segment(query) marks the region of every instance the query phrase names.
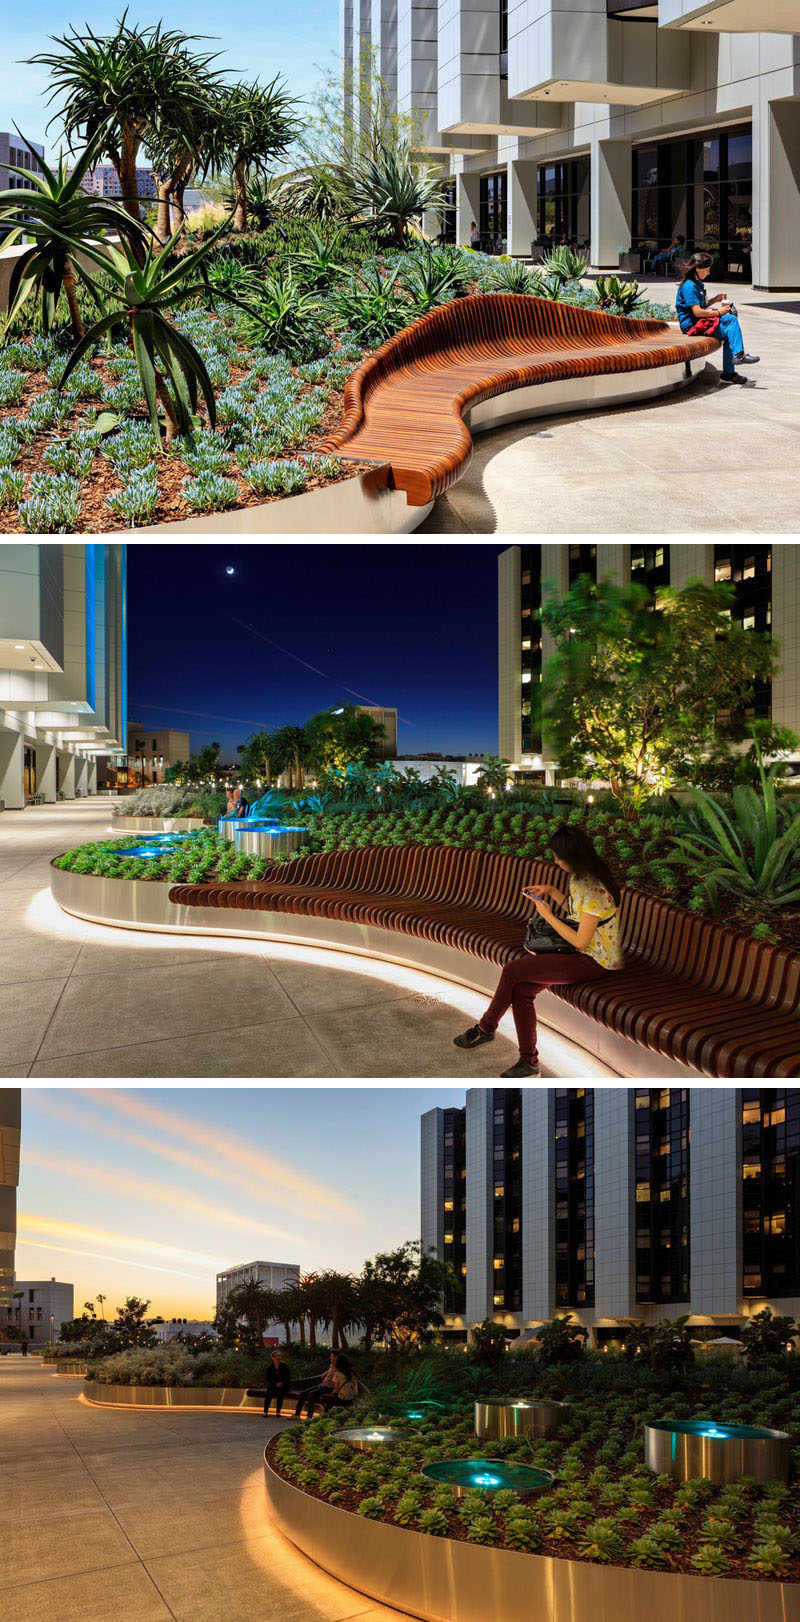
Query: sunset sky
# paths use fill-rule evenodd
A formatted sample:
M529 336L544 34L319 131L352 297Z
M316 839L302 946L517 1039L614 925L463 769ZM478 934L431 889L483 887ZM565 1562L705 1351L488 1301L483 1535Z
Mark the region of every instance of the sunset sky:
M327 1267L358 1272L365 1257L419 1235L419 1116L427 1108L464 1103L463 1089L430 1089L26 1089L24 1093L16 1265L18 1280L57 1279L75 1284L75 1311L102 1292L107 1316L130 1293L151 1299L153 1315L207 1318L213 1316L215 1273L228 1266L257 1259L298 1263L304 1272Z

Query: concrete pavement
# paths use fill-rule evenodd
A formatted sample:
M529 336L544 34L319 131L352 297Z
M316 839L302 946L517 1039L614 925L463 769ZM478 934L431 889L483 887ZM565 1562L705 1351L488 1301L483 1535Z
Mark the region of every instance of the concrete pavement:
M761 355L760 365L748 369L749 387L719 386L720 361L715 356L699 379L673 398L595 412L544 418L476 435L473 462L463 478L439 500L416 534L659 534L794 533L800 529L800 296L735 290L748 350ZM675 293L672 283L649 284L651 297L668 302Z
M41 1368L37 1357L0 1356L0 1591L7 1616L34 1615L42 1622L200 1622L388 1622L403 1622L401 1616L325 1575L275 1530L267 1514L262 1473L263 1446L282 1422L242 1413L129 1413L95 1409L81 1403L82 1380L59 1376Z
M497 1076L517 1060L517 1046L505 1036L471 1054L453 1047L452 1036L478 1018L486 999L420 973L312 948L141 933L82 923L60 912L48 892L52 857L76 845L109 836L110 801L94 798L0 814L0 1077L35 1078L453 1078L465 1084ZM541 1043L546 1076L605 1077L609 1071L551 1033Z

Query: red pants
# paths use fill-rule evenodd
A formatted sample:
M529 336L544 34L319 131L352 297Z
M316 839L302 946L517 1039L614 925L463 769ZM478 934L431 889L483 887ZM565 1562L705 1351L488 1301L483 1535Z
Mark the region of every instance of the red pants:
M530 1065L538 1062L535 1000L538 993L550 986L600 979L608 972L587 953L529 953L508 963L503 970L494 996L486 1012L479 1022L481 1029L491 1034L495 1032L500 1020L510 1007L513 1013L521 1059Z

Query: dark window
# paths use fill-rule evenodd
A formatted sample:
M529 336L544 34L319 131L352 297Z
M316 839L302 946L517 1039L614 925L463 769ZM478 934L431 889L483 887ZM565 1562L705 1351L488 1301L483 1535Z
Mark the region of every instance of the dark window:
M800 1290L800 1089L744 1089L742 1095L742 1221L743 1293L747 1296L795 1297Z
M538 239L540 244L549 245L565 242L581 244L588 240L590 232L589 206L590 188L590 161L588 157L580 157L569 161L539 166L538 172Z
M542 754L541 686L542 676L542 625L539 617L541 610L541 547L534 545L520 548L521 584L521 622L520 629L521 649L520 670L521 692L521 747L524 754Z
M580 577L587 576L596 584L597 578L597 548L596 544L579 543L570 545L568 562L569 576L569 586L572 587Z
M507 238L507 206L508 184L507 171L503 170L498 173L482 176L480 180L479 224L482 250L486 252L504 252Z
M686 1089L643 1089L636 1092L635 1129L636 1301L662 1303L689 1301L690 1275L689 1233L689 1096Z
M675 234L686 237L687 253L703 249L716 257L712 274L750 281L752 237L752 134L750 126L738 126L709 136L676 139L634 149L632 167L632 248L648 256L668 246Z
M734 620L745 628L771 636L772 612L772 545L750 543L714 544L714 577L716 582L730 582L733 586L735 595L732 613ZM753 718L770 719L772 710L771 682L758 680L753 685L753 699L743 712L735 715L724 714L719 717L721 724L739 726Z
M659 589L670 584L670 544L655 544L633 543L631 549L631 580L646 587L654 597Z
M494 1165L493 1230L493 1306L495 1310L520 1311L522 1303L522 1180L521 1089L499 1089L494 1091L493 1145Z
M593 1093L584 1089L555 1089L555 1275L556 1305L560 1308L591 1307L594 1303L594 1174Z
M499 0L500 18L500 76L507 78L508 68L508 0Z
M456 1279L455 1285L445 1292L444 1308L447 1313L464 1313L466 1301L465 1277L466 1271L466 1213L465 1190L466 1140L466 1110L462 1109L447 1109L444 1113L444 1151L443 1178L444 1200L443 1223L445 1238L443 1259L451 1265Z

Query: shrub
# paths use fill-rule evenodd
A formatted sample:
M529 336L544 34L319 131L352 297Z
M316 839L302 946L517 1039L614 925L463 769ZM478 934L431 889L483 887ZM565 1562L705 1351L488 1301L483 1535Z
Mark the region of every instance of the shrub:
M204 471L199 473L195 479L188 478L183 481L181 491L183 498L194 511L209 512L226 510L236 504L239 497L238 487L234 480L222 476L216 473Z
M254 461L244 471L244 476L256 494L263 495L293 495L301 492L306 486L306 471L298 461Z
M30 497L20 503L18 510L23 529L28 533L72 533L80 528L81 487L77 479L66 473L49 475L36 473L31 478Z
M6 511L13 510L23 499L26 487L26 481L23 471L14 469L11 465L0 465L0 511Z
M107 499L107 504L114 515L123 518L132 525L144 522L153 516L158 504L159 494L156 469L152 465L142 469L130 470L122 488Z

